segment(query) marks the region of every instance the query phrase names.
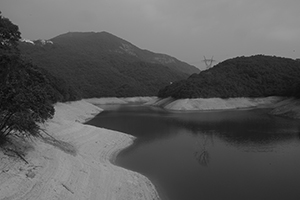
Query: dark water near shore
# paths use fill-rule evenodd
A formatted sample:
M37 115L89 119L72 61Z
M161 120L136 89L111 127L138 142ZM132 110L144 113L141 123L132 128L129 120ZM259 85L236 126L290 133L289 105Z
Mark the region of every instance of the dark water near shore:
M109 107L108 109L87 123L94 125L124 132L137 137L133 145L121 152L116 159L116 164L123 167L146 175L159 189L162 199L179 200L218 200L222 199L239 200L275 200L279 199L300 200L300 121L267 115L267 110L232 111L212 112L167 112L159 108L134 106Z

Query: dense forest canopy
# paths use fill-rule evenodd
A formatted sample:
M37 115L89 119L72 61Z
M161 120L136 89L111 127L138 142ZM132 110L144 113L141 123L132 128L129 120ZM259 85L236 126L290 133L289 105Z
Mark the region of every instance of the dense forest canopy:
M106 32L94 33L93 32L79 33L72 32L58 36L43 44L34 40L34 44L22 42L20 48L23 55L30 59L40 67L48 71L53 75L64 79L67 84L72 86L75 91L74 94L83 98L100 97L121 97L144 96L155 96L160 89L172 82L184 79L193 73L199 73L198 69L167 55L154 53L146 50L141 49L124 40Z
M218 64L214 67L196 74L191 75L188 79L179 81L169 85L159 91L158 96L164 98L170 96L177 99L184 98L207 98L218 97L222 98L237 97L255 97L278 96L299 96L300 70L300 62L292 59L272 56L258 55L247 57L239 57L227 60Z

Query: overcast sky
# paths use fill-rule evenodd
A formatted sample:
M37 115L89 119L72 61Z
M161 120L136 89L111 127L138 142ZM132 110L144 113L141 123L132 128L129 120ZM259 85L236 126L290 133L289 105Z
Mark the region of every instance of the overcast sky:
M92 31L98 32L107 31L132 43L140 48L170 55L201 68L205 66L201 61L205 55L208 59L214 55L214 59L220 62L226 59L244 55L253 55L258 54L273 55L292 58L300 58L300 0L0 0L0 10L3 15L19 26L23 38L32 40L41 39L50 39L60 34L75 31L85 32Z

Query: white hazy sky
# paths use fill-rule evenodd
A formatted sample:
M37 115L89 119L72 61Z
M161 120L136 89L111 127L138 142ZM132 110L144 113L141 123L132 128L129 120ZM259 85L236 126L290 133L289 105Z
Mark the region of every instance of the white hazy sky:
M201 61L205 55L208 59L212 56L219 62L236 56L261 54L295 58L300 58L300 0L0 0L0 10L3 15L19 26L23 38L34 40L39 39L50 39L60 34L72 31L86 32L91 31L107 31L132 43L141 48L170 55L201 68L205 66Z

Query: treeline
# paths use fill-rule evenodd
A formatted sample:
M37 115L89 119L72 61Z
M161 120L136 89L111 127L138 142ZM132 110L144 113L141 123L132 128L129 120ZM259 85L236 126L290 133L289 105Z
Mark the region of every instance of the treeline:
M77 92L71 85L67 84L67 82L61 78L54 76L46 70L33 65L33 68L37 68L35 69L40 72L44 77L47 83L46 88L45 88L48 92L50 95L51 93L50 98L53 103L60 102L73 101L81 99L81 97Z
M227 60L218 64L212 68L190 76L188 79L176 82L167 86L159 91L158 96L162 98L168 97L170 96L177 99L184 98L210 98L217 97L221 98L238 97L255 97L278 96L293 96L300 97L300 62L292 59L272 56L258 55L247 57L239 57Z

